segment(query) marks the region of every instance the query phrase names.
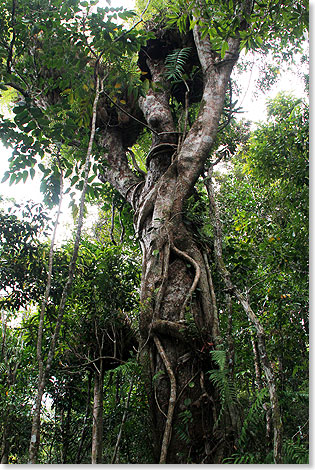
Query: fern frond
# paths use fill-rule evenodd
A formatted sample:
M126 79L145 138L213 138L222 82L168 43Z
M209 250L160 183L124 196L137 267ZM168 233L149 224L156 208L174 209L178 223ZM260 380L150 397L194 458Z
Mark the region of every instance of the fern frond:
M299 441L294 443L292 439L286 441L283 445L284 461L285 464L309 464L309 451L307 447Z
M211 352L213 361L220 369L214 369L208 372L210 379L217 388L219 392L221 405L220 412L215 424L215 428L218 426L225 415L228 414L232 406L238 402L238 398L237 393L235 386L233 382L230 378L228 374L228 370L226 366L226 352L222 350L215 350Z
M263 418L265 413L262 406L266 399L269 395L267 387L265 387L258 393L256 399L251 407L245 420L244 421L240 434L239 441L238 440L239 446L243 445L248 437L248 430L251 425L254 425L258 429L259 424Z
M223 371L226 367L226 352L223 350L214 350L210 352L213 360L218 366L220 371Z
M185 64L188 62L190 53L191 51L191 47L184 47L186 48L176 49L169 54L166 58L165 62L166 72L166 79L172 80L181 79L185 71L184 68Z

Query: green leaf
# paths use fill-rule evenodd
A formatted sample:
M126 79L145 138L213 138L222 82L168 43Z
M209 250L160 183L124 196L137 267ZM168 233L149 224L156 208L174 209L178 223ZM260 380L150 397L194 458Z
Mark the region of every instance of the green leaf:
M14 173L12 174L11 175L9 183L10 187L12 185L16 178L16 174Z
M221 58L224 59L226 52L229 48L228 42L226 41L224 41L221 48Z
M8 180L10 176L10 172L8 171L7 170L4 174L3 179L2 177L1 183L3 183Z
M22 175L23 179L24 184L25 183L28 177L28 171L26 170L23 171L23 177Z

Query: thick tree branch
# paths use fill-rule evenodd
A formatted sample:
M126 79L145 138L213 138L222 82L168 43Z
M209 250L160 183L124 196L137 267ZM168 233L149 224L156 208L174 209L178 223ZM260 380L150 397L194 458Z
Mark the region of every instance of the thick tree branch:
M233 67L238 58L240 41L238 37L228 38L228 58L220 62L220 66L217 66L208 34L202 37L201 27L197 23L193 30L194 39L203 74L204 89L198 116L187 135L178 156L178 163L179 181L177 189L178 197L177 206L177 210L181 210L181 200L185 199L193 186L202 172L205 162L208 157L217 134L220 117L223 109L226 91Z
M139 184L144 181L144 180L133 172L129 167L125 149L122 142L122 130L107 129L100 140L101 145L106 148L107 152L104 157L104 166L102 172L99 176L100 180L104 182L108 182L120 193L123 198L129 202L134 209L135 200L134 197L136 191L139 187Z

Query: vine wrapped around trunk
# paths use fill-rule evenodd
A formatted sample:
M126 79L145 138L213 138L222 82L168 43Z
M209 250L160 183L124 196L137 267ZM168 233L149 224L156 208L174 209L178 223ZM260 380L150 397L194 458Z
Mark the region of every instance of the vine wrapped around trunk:
M136 233L139 238L143 256L141 290L142 311L140 319L141 359L146 371L156 459L161 463L212 463L221 461L224 448L230 446L229 437L224 438L214 426L218 412L217 392L206 373L213 368L210 351L218 343L219 331L218 317L209 265L203 249L198 243L196 234L185 225L184 205L201 173L215 139L230 74L238 56L239 38L228 40L231 58L217 68L209 39L202 36L196 24L193 37L203 75L203 96L198 116L186 135L181 136L173 120L170 105L170 85L165 79L165 65L163 59L147 57L146 62L152 81L162 84L159 89L151 87L145 97L140 98L139 104L146 122L152 131L152 146L146 160L147 173L138 177L129 169L124 148L122 134L106 129L103 140L107 149L106 164L101 180L111 182L132 206L135 212L134 225Z

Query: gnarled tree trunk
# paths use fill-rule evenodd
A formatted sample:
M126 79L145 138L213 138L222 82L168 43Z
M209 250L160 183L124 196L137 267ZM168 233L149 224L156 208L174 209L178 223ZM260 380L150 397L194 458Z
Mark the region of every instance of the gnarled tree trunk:
M149 399L154 433L154 446L157 463L220 463L224 447L229 445L229 430L225 430L225 436L214 426L220 402L206 372L213 368L210 351L218 344L219 328L214 296L211 287L211 275L205 254L192 229L185 224L185 201L193 192L193 188L202 171L215 139L230 74L237 59L239 42L237 38L229 40L229 59L219 63L206 36L202 39L197 25L194 29L194 42L203 74L203 95L198 116L187 134L181 135L176 127L171 113L169 84L165 81L164 59L160 57L150 57L150 51L146 51L146 62L152 82L163 83L163 89L152 87L139 103L145 119L152 132L152 146L147 158L147 175L140 178L129 168L122 133L108 129L104 132L103 144L107 146L106 165L102 179L111 183L131 204L135 212L134 226L142 248L143 260L141 291L142 312L140 321L141 347L141 357L147 374Z

